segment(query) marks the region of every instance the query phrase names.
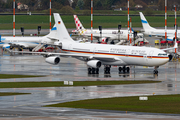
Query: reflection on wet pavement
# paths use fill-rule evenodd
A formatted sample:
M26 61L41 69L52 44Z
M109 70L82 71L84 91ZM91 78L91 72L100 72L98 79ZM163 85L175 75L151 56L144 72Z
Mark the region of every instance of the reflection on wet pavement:
M0 56L0 74L17 74L40 75L44 77L32 78L0 79L0 82L8 82L31 81L81 81L114 80L157 80L164 81L160 83L146 84L122 85L99 86L95 86L69 87L58 87L36 88L21 88L5 89L1 89L1 92L19 92L32 93L29 95L23 95L0 97L0 117L4 119L6 118L19 119L31 118L34 119L69 119L76 120L83 119L81 120L94 119L104 119L108 120L124 118L125 119L147 119L152 120L156 118L163 119L180 119L179 115L165 115L161 114L139 113L133 113L121 111L120 112L114 111L88 110L81 109L63 108L52 108L42 107L40 106L51 104L71 101L87 99L100 98L115 97L132 96L151 95L176 94L180 94L180 73L180 64L178 61L174 62L170 62L164 65L159 67L159 74L154 76L153 72L154 68L150 67L146 68L142 66L131 66L130 73L122 74L124 73L118 74L118 66L111 66L111 74L104 74L102 66L99 72L101 74L87 75L87 67L85 63L80 61L73 58L68 59L63 57L60 64L55 66L45 63L43 56L30 55L26 56L25 55L21 56L19 55L11 56L5 55L7 56Z

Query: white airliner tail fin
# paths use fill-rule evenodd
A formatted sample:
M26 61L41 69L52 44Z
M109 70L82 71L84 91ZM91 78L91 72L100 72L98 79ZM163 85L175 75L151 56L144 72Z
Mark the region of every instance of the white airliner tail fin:
M59 14L60 13L54 13L55 25L56 23L57 31L57 35L59 39L59 41L68 42L75 42L70 36L61 18Z
M73 15L74 17L74 19L76 26L77 31L84 30L85 29L77 16L78 15Z
M151 30L156 29L152 27L151 27L145 17L142 12L139 12L142 24L144 31Z
M50 33L43 37L46 37L52 40L57 40L58 39L57 30L56 23L51 30Z

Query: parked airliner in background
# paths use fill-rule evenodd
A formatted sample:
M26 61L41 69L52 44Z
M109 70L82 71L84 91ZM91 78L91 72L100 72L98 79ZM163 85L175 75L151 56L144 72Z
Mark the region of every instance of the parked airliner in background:
M120 30L120 33L118 33L118 30L114 30L110 29L111 30L106 30L102 29L102 37L100 34L100 30L98 29L93 29L93 37L100 40L100 42L106 38L106 42L105 40L106 43L109 39L112 40L128 40L128 30ZM91 29L85 29L77 16L78 15L74 15L74 19L76 27L76 30L74 30L71 32L84 36L91 36ZM132 30L130 37L133 38L133 32Z
M142 12L139 12L142 24L144 30L144 34L147 35L149 35L151 37L152 36L165 38L165 29L157 29L150 26L148 22L144 16ZM167 40L172 41L175 39L175 29L167 29ZM180 30L177 30L177 37L179 37L180 39Z
M11 51L9 52L28 53L37 53L43 55L45 58L46 56L45 61L51 64L57 65L60 61L60 57L66 56L70 56L86 62L89 67L88 69L88 73L91 74L98 74L99 72L99 68L103 65L105 66L104 73L109 75L110 71L110 67L111 65L120 66L119 68L119 72L123 71L124 72L129 72L130 67L125 67L130 65L145 66L155 67L154 73L156 74L158 73L157 68L161 65L166 64L169 60L169 56L163 50L151 47L126 46L122 45L99 44L91 43L80 43L76 42L70 37L68 32L59 14L58 13L54 13L55 25L56 23L59 42L56 42L56 45L60 46L63 51L65 51L65 53L40 52L27 52L15 51ZM177 42L174 47L171 49L177 48Z
M54 26L49 34L42 37L14 37L6 36L4 37L0 36L0 47L7 48L11 48L15 47L22 48L29 48L32 52L33 48L37 47L36 51L43 46L47 44L51 44L57 41L56 32L57 32L56 30L56 26ZM20 48L19 50L21 50Z

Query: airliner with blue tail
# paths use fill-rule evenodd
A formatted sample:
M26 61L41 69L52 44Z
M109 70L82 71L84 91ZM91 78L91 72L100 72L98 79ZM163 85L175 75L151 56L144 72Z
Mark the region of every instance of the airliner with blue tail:
M144 30L144 34L147 35L151 37L151 36L165 38L165 29L158 29L151 27L145 17L142 12L139 12L142 24ZM174 41L175 39L175 29L167 29L167 40L170 41ZM177 30L177 36L179 39L180 35L180 30Z
M53 28L52 28L50 33L44 36L40 37L23 37L17 36L19 37L2 36L0 34L0 47L7 48L11 48L15 47L22 48L29 48L27 49L31 50L35 47L40 44L52 44L58 40L56 37L57 35L56 36L57 30L55 24Z

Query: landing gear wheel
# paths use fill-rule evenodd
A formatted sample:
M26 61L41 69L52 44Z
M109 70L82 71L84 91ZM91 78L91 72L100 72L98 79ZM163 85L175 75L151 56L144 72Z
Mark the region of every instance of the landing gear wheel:
M88 74L91 74L91 68L88 68Z
M99 68L90 68L89 66L88 70L88 74L99 74Z
M92 74L95 74L95 68L92 68Z
M96 68L95 71L96 74L99 74L99 68Z
M154 70L154 74L158 74L158 71L156 70Z
M154 72L152 73L157 74L158 74L158 70L156 70L160 67L159 66L155 66Z
M127 73L129 73L130 68L128 66L127 69Z
M104 66L104 74L110 74L110 70L111 66Z
M130 69L130 67L122 66L124 67L119 67L119 73L120 75L121 71L124 73L129 73Z
M122 67L119 67L119 73L121 73L122 69Z

